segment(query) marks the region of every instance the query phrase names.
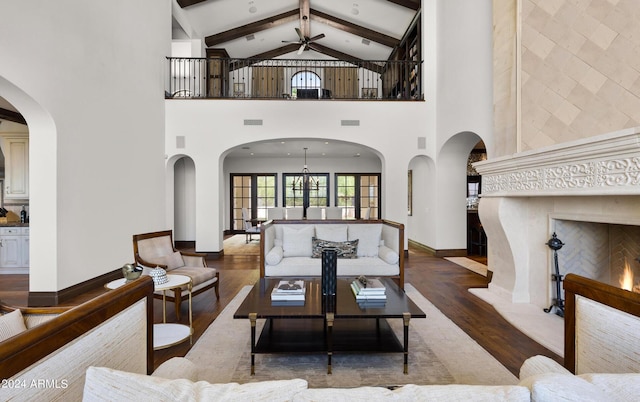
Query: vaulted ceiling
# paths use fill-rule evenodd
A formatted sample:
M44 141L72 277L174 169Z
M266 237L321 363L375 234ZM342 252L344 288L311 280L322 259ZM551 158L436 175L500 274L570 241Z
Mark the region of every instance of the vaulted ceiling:
M336 58L341 59L386 60L398 45L420 10L421 0L245 0L175 0L180 8L174 15L174 39L203 39L208 48L224 48L230 56L236 58L294 58L317 59ZM305 41L298 36L297 28ZM304 51L298 52L302 47Z

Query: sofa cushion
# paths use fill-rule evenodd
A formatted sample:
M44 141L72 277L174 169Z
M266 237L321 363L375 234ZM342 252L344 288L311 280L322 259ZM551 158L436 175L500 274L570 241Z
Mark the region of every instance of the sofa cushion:
M383 245L381 245L380 247L379 245L378 255L382 260L389 264L397 264L399 260L399 255L395 251L390 248Z
M314 236L315 231L313 226L292 227L286 226L282 228L283 234L283 253L284 257L310 257L312 253L312 239Z
M374 277L383 276L393 276L399 274L399 266L396 264L388 264L377 257L359 257L354 259L339 259L337 265L337 275L347 277L357 277L361 275ZM296 277L317 276L321 276L321 260L308 257L292 257L288 258L283 258L279 264L274 266L269 265L265 265L265 276L277 277L288 276Z
M168 255L164 256L165 261L166 261L165 265L167 266L167 270L169 271L177 268L182 267L185 265L182 255L179 251L176 251Z
M274 246L267 254L265 257L266 264L271 265L275 265L279 264L282 260L284 255L283 252L283 248L280 246Z
M195 364L186 358L180 357L173 357L160 365L151 375L154 376L169 379L186 379L192 381L197 381L198 377L198 370Z
M203 381L194 382L184 379L171 380L162 378L120 371L102 367L88 367L86 374L83 396L83 401L145 400L164 401L176 401L181 400L188 401L244 401L248 400L257 401L292 400L295 395L303 390L307 389L307 382L300 379L262 382L242 384L235 383L213 384Z
M599 373L595 374L584 374L577 376L592 384L608 395L614 396L617 400L626 401L636 400L640 394L640 373L624 373L620 374L604 373Z
M315 234L316 238L321 239L328 241L339 242L348 241L347 225L334 225L320 224L315 226Z
M432 401L436 402L445 401L484 401L488 402L511 401L530 401L530 394L528 389L522 386L490 385L464 385L460 384L442 385L417 385L409 384L401 387L393 391L394 400L409 401L418 401L425 402Z
M25 322L23 318L22 314L20 310L15 310L11 312L0 316L0 342L4 340L14 336L26 330Z
M579 377L571 374L547 373L530 376L521 381L518 385L528 387L531 393L531 401L536 402L559 401L577 401L586 402L607 401L611 400L611 396L608 396L594 385Z
M381 238L381 234L382 228L381 224L352 224L348 226L348 240L359 240L358 251L358 257L378 257L378 249Z
M321 239L313 238L312 245L312 258L321 258L323 250L327 248L335 249L337 252L337 258L357 258L357 251L359 240L345 241L329 241Z

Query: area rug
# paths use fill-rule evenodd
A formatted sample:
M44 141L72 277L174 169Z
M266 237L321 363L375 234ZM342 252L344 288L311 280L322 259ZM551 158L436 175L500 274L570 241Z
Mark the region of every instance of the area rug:
M252 238L253 240L247 243L246 240L246 235L242 234L239 234L231 236L223 241L223 249L225 255L260 255L260 246L259 235L253 235Z
M333 373L329 376L326 371L326 355L276 355L260 354L256 356L256 375L250 376L250 325L248 320L234 320L233 315L252 287L245 286L216 319L187 354L186 357L198 366L200 379L214 383L237 382L241 383L279 379L303 378L313 387L392 386L406 384L463 384L510 385L518 383L518 379L436 308L408 283L405 287L407 294L427 315L427 319L412 319L410 323L409 346L409 374L402 373L403 354L333 354ZM402 319L388 321L402 340ZM263 320L258 320L257 334L262 330Z

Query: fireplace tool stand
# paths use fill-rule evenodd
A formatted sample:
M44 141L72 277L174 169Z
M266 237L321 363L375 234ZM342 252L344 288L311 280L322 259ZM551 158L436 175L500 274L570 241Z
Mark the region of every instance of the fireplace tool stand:
M551 277L556 286L556 296L552 305L548 308L543 309L546 314L554 310L557 315L564 318L564 300L562 299L561 288L561 284L563 280L563 275L560 275L559 270L557 251L563 247L564 243L559 239L557 237L556 233L554 232L551 239L546 243L554 252L554 259L555 273L552 273Z

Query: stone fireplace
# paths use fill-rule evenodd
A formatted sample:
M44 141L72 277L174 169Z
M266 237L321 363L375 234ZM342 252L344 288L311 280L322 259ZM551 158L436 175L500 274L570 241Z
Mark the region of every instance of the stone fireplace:
M546 244L554 231L565 244L558 254L560 274L571 272L616 285L626 262L636 273L636 282L640 277L640 263L636 260L640 255L640 128L633 128L476 163L473 165L482 176L483 186L479 208L479 214L489 240L488 267L494 273L488 291L512 303L527 303L542 309L550 306L555 296L555 286L550 280L554 269L553 252Z

